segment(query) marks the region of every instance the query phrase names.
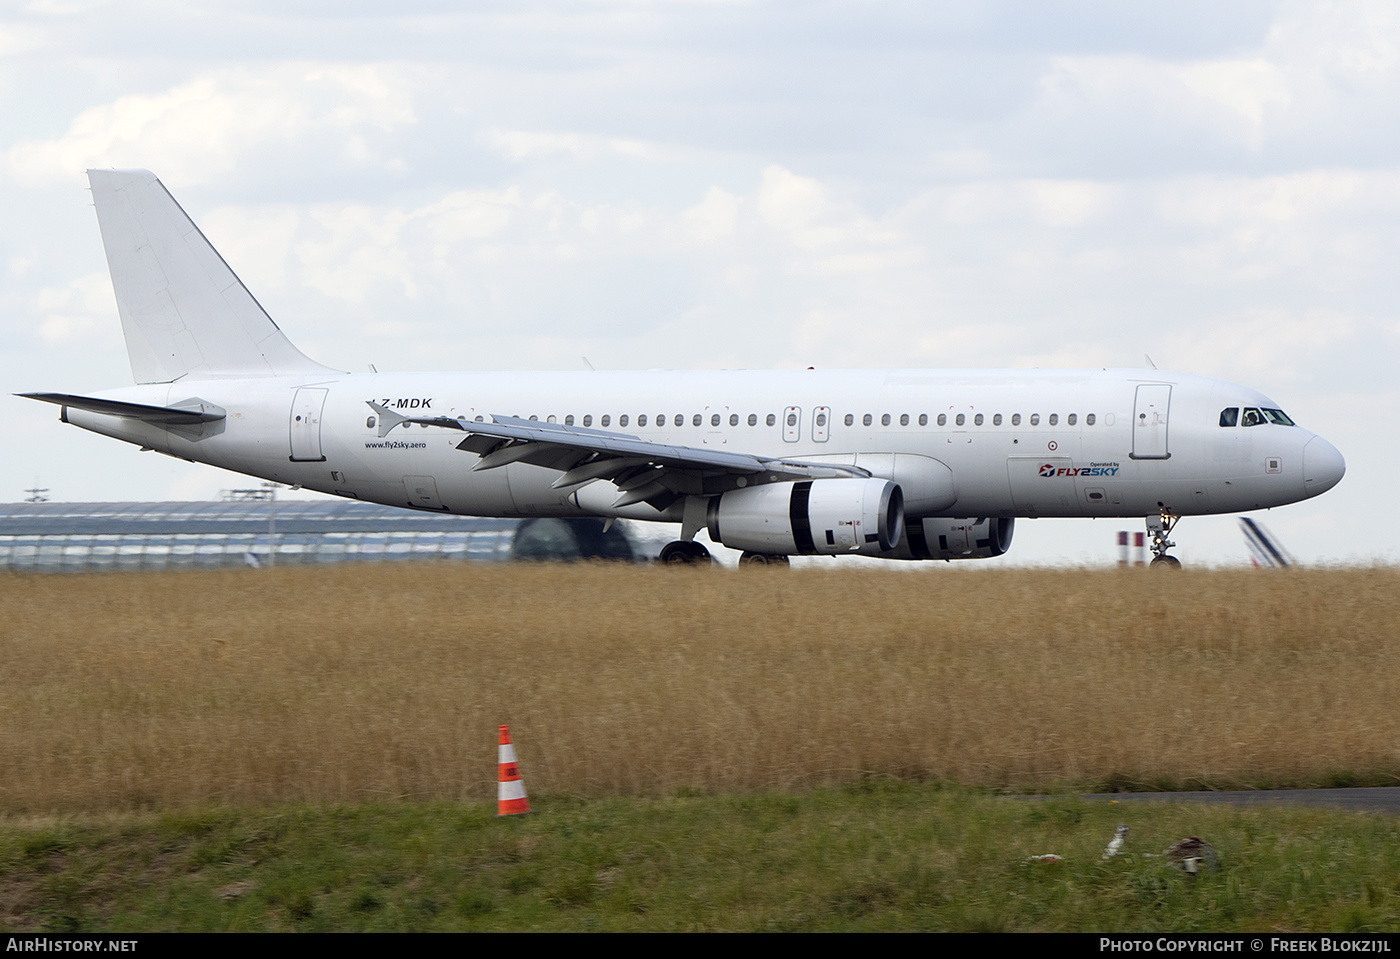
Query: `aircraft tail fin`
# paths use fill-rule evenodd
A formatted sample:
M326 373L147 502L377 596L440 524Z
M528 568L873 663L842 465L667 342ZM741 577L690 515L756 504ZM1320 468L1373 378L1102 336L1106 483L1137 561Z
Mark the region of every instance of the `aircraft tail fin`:
M1248 517L1241 517L1239 522L1251 554L1251 560L1256 567L1271 568L1286 568L1295 564L1293 559L1274 536L1265 529L1263 525Z
M334 372L309 359L290 342L152 172L141 170L88 170L88 174L133 374L137 384L171 382L182 378L251 377Z

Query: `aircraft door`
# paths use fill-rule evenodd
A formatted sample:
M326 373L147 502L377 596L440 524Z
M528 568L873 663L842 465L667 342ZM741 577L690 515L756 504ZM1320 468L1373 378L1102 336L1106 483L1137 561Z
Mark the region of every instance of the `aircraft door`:
M404 480L404 485L408 498L408 503L415 508L430 510L445 511L446 507L441 502L434 477L430 475L405 475Z
M1133 434L1133 448L1131 459L1166 459L1170 457L1168 446L1168 417L1171 389L1170 384L1142 384L1137 387L1135 404Z
M812 431L812 439L816 442L827 442L829 434L830 414L829 407L821 406L814 409Z
M799 442L801 429L800 425L801 408L795 406L791 406L784 409L783 414L783 438L785 442Z
M325 461L321 446L321 417L328 390L324 388L300 388L295 391L289 422L290 460L295 462L306 461Z

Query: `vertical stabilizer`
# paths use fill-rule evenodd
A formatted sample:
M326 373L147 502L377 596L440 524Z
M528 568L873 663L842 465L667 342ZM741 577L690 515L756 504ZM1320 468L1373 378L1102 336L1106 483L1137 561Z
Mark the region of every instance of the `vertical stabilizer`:
M334 372L307 358L289 341L153 173L142 170L88 170L90 182L134 378L138 384L169 382L188 376L192 378L266 376Z

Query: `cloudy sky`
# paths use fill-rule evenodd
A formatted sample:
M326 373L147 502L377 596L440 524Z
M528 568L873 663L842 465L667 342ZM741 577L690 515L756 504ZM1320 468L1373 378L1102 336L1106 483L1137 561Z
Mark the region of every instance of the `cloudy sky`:
M1399 462L1389 416L1400 408L1400 8L1389 2L1091 2L552 0L493 2L23 0L0 9L0 387L78 393L131 381L84 169L145 166L157 173L291 338L308 356L341 369L582 369L704 368L1062 367L1156 365L1235 380L1267 392L1302 425L1328 436L1347 456L1348 477L1326 496L1258 517L1303 561L1400 561L1400 522L1389 498ZM36 483L61 500L212 498L247 479L151 454L58 423L52 408L7 396L0 499L17 500ZM1032 563L1111 561L1116 521L1021 522L1014 555ZM1183 561L1234 564L1248 559L1233 517L1185 519L1175 534Z

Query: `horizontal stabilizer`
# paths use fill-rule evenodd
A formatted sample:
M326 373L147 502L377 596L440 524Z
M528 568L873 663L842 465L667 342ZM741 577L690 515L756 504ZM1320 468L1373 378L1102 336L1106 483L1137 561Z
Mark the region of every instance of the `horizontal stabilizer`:
M96 413L128 417L163 426L189 425L219 421L227 417L224 409L197 398L192 398L175 406L163 407L61 393L23 393L15 395L23 397Z

